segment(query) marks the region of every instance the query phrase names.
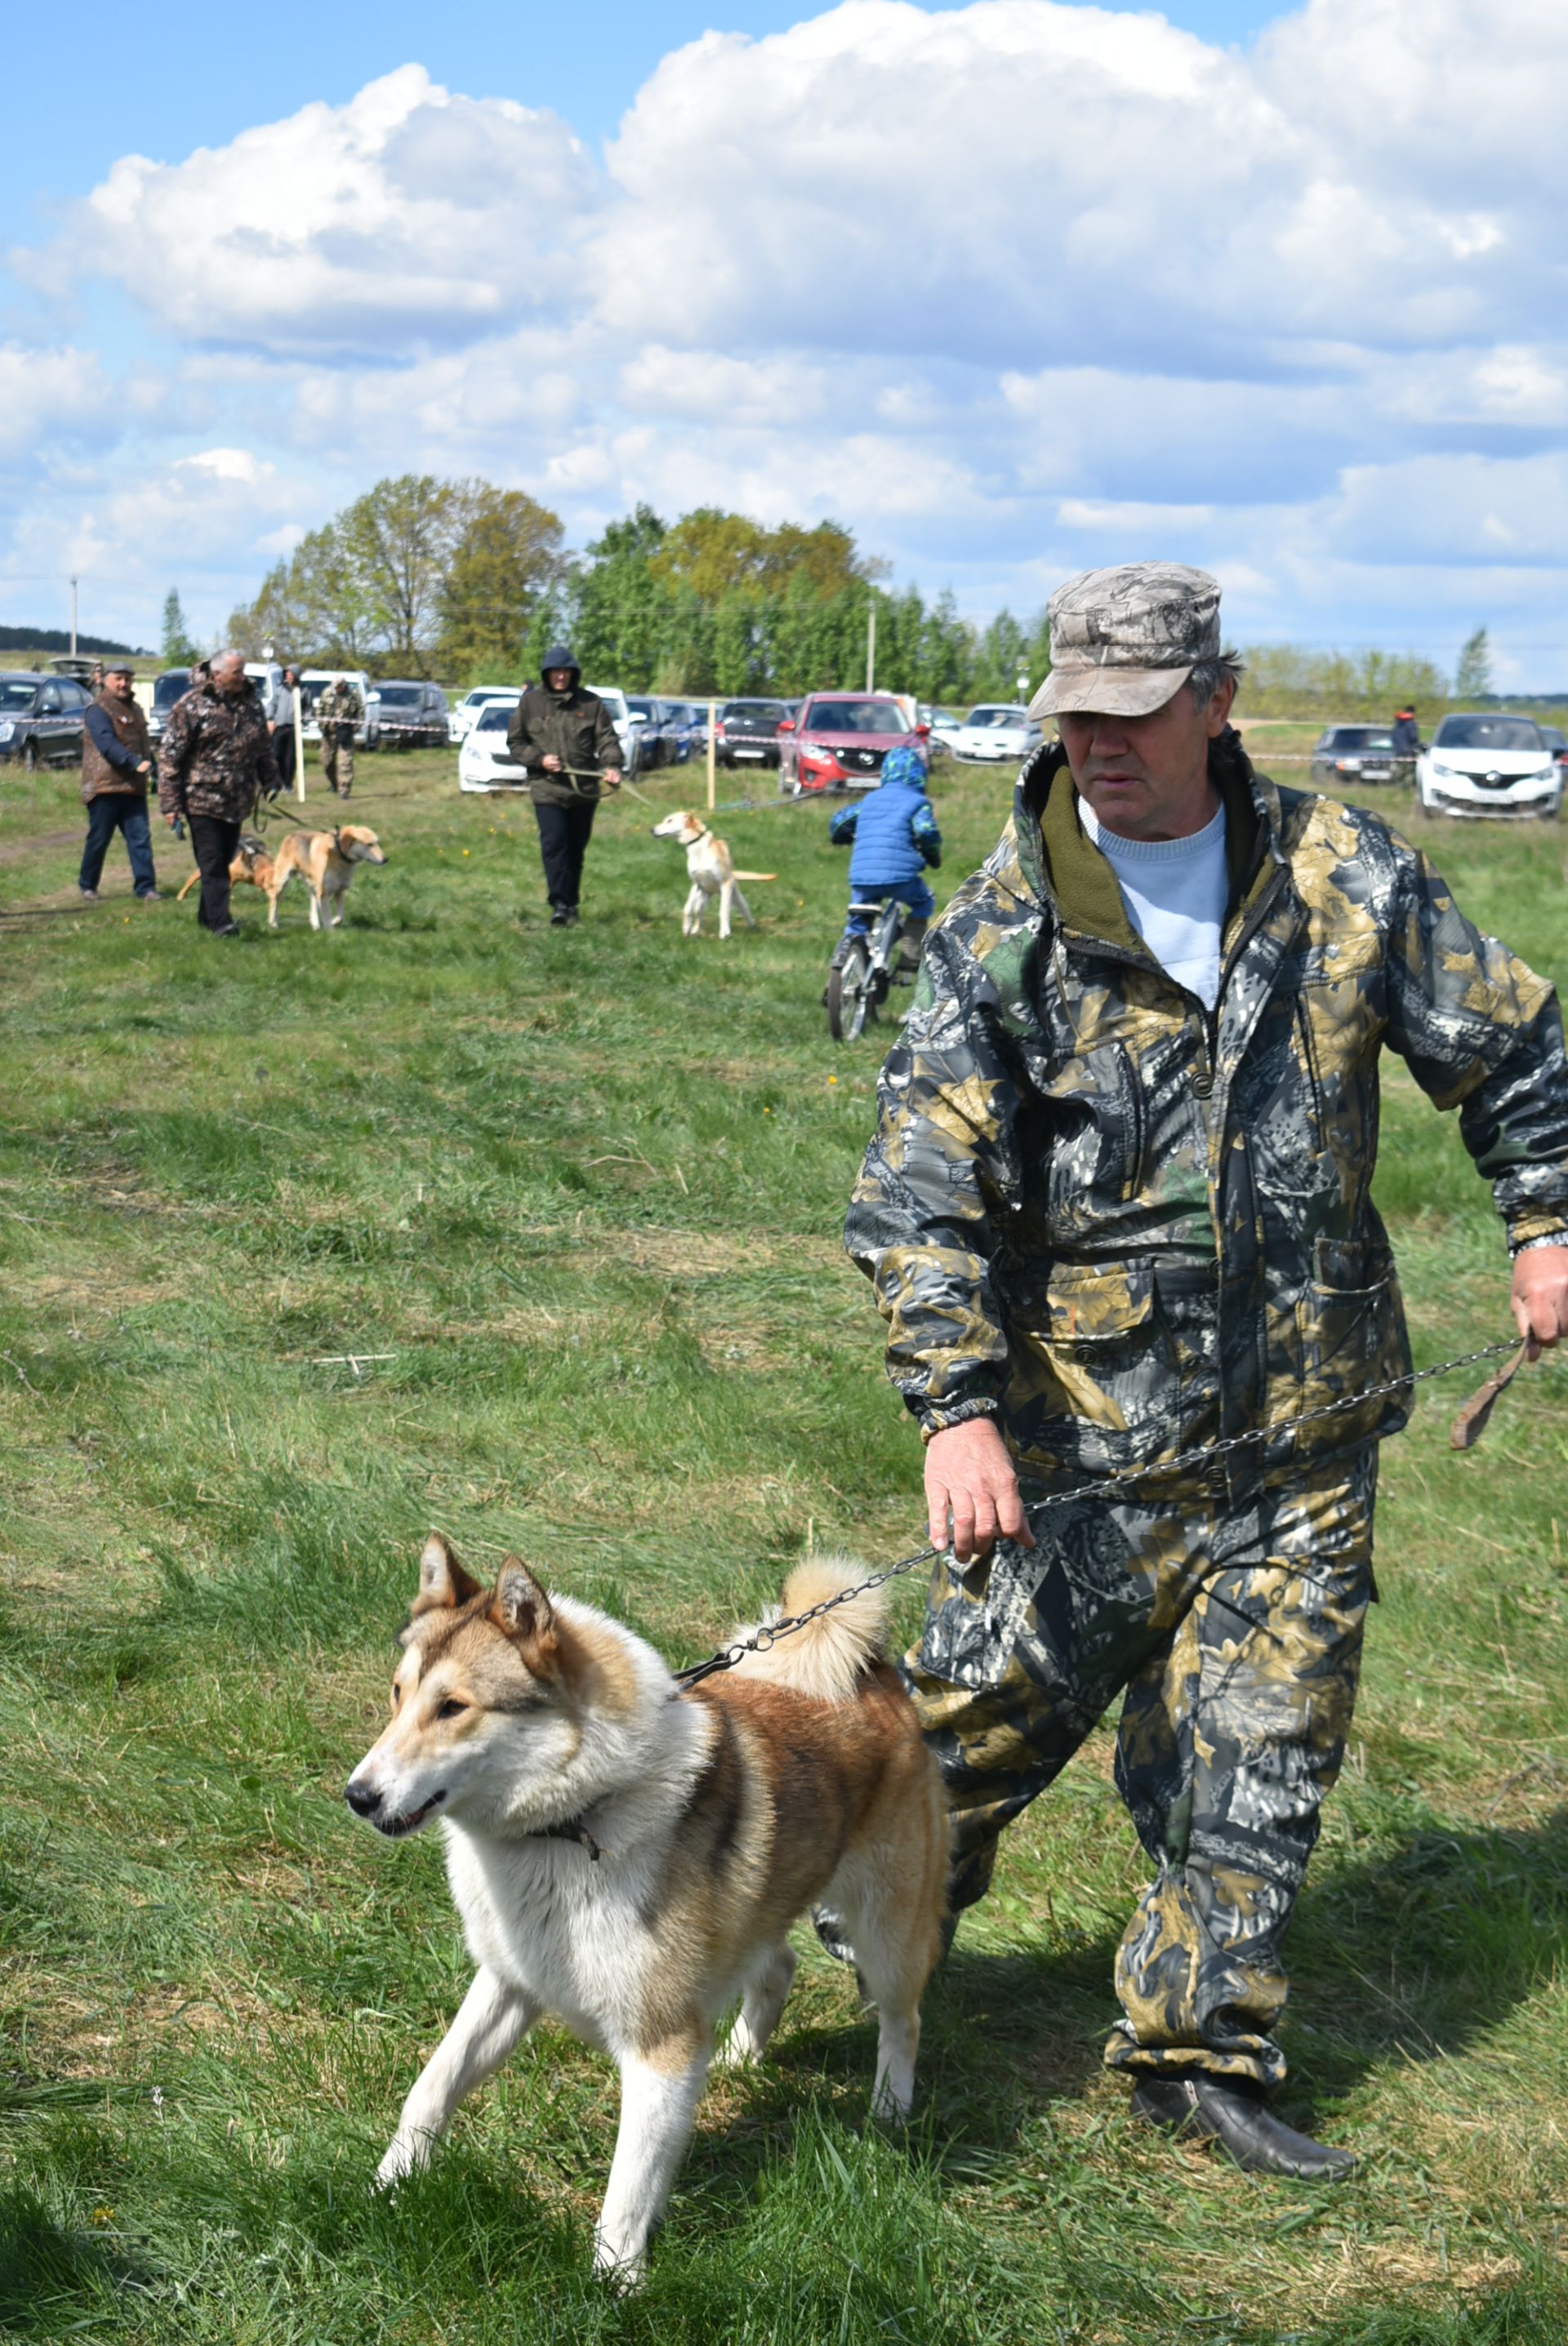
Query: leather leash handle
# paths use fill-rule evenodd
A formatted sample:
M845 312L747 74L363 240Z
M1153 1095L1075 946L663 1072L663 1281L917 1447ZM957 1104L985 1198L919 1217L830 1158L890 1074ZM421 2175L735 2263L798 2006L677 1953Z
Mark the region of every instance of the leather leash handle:
M1525 1360L1529 1349L1526 1339L1502 1369L1485 1382L1457 1413L1450 1431L1450 1447L1458 1452L1473 1448L1483 1435L1496 1402L1507 1389Z

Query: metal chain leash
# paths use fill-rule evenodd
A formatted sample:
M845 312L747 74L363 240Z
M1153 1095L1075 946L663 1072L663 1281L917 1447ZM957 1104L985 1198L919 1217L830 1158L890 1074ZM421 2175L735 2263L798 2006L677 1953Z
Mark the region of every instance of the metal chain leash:
M1348 1411L1516 1351L1519 1339L1512 1338L1403 1375L1265 1428L1256 1428L1196 1447L1159 1464L1129 1468L1045 1496L1026 1513L1032 1531L1039 1516L1079 1501L1117 1496L1134 1488L1185 1474L1252 1444L1340 1415ZM731 1642L703 1662L672 1673L680 1688L688 1689L712 1676L734 1668L750 1653L766 1654L776 1644L833 1610L933 1560L942 1552L929 1545L799 1614L764 1625L749 1637Z

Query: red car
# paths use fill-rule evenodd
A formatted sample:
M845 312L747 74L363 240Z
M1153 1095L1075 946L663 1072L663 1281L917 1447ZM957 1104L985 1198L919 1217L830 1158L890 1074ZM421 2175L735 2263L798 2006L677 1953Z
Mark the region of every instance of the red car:
M801 705L796 719L785 720L779 728L780 790L789 794L877 787L883 757L897 745L914 746L923 756L930 728L909 725L898 702L888 694L827 692L810 695Z

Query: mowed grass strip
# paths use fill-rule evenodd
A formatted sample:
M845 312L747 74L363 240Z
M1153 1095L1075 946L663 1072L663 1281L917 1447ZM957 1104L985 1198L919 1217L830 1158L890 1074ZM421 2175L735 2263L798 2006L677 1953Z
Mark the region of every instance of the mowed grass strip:
M234 2341L616 2340L1543 2341L1565 2334L1568 1733L1563 1372L1522 1379L1472 1456L1445 1450L1450 1386L1385 1454L1380 1583L1354 1741L1294 1933L1286 2112L1364 2150L1363 2177L1333 2194L1263 2185L1135 2133L1100 2065L1114 1948L1144 1868L1110 1780L1108 1728L1023 1823L929 2001L919 2117L906 2142L867 2122L873 2032L812 1942L772 2060L711 2090L644 2297L620 2303L589 2278L588 2231L612 2151L616 2093L608 2066L546 2028L462 2115L435 2168L388 2203L367 2187L402 2096L466 1982L434 1839L385 1849L347 1815L340 1787L378 1727L420 1537L437 1524L482 1567L514 1549L687 1660L708 1651L813 1540L890 1559L919 1544L918 1451L881 1377L877 1321L836 1235L871 1117L876 1052L831 1046L818 1000L847 884L815 807L722 816L762 925L728 944L678 934L685 865L634 801L600 815L580 929L548 931L526 804L457 798L448 757L367 760L352 811L381 831L391 862L356 876L344 934L312 936L297 889L268 937L261 899L241 892L242 942L213 947L184 907L137 908L112 850L105 908L6 929L0 1196L0 1462L4 1503L0 1878L5 2049L0 2328L20 2336ZM1380 1178L1424 1361L1506 1332L1501 1236L1454 1132L1393 1069ZM1563 876L1556 832L1420 830L1468 910L1561 979ZM74 851L27 845L76 821L69 778L5 782L0 904L71 905ZM949 770L937 780L950 887L990 850L1010 779ZM648 783L661 809L700 795L699 775ZM189 862L160 842L166 883Z

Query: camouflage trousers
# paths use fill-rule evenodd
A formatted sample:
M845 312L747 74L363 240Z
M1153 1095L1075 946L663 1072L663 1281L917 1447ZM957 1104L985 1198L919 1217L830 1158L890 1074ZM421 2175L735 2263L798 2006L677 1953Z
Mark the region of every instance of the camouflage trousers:
M1278 2084L1286 2064L1271 2035L1288 1995L1279 1950L1319 1830L1320 1803L1339 1775L1354 1704L1371 1571L1376 1444L1236 1504L1188 1496L1162 1509L1088 1501L1054 1510L1034 1552L1003 1542L990 1564L936 1570L922 1644L906 1658L905 1676L948 1786L954 1823L953 1908L972 1904L988 1889L1002 1829L1054 1779L1118 1693L1125 1692L1115 1757L1115 1782L1155 1872L1121 1940L1115 1971L1123 2015L1105 2052L1109 2066L1146 2072L1194 2067Z
M335 729L323 726L321 741L321 768L330 789L345 798L351 794L354 778L354 743L351 728L345 727L340 734Z

